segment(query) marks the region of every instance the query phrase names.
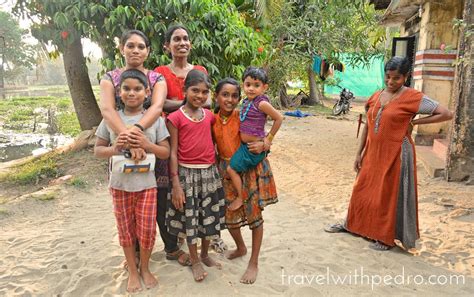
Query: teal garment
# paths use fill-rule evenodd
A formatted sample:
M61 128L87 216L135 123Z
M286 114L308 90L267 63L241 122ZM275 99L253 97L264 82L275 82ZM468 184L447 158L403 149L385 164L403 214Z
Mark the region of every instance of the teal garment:
M247 171L252 168L256 167L266 156L265 152L258 154L254 154L249 151L247 144L241 143L238 150L235 152L230 161L230 167L237 172L243 172Z
M322 61L321 57L316 55L315 57L314 55L313 70L316 74L320 75L321 69L321 65Z
M383 55L373 57L367 66L361 63L356 65L351 65L348 63L350 60L350 54L345 53L340 55L340 61L344 64L345 68L344 72L334 71L334 78L335 78L340 80L339 84L341 87L349 89L356 97L370 97L374 92L383 88L384 84L384 59ZM324 85L324 90L325 94L340 94L341 89L335 86Z

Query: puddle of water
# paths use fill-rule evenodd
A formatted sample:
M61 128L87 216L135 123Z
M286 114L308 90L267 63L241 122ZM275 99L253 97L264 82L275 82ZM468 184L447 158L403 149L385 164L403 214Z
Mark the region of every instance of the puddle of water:
M4 132L0 134L0 162L5 162L18 159L29 156L39 155L49 151L57 147L67 145L73 142L73 138L67 136L61 135L35 134L30 134L8 133Z

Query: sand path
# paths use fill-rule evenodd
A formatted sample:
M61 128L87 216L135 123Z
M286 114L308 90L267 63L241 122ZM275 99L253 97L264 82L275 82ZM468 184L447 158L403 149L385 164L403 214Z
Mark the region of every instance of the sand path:
M450 295L467 296L474 291L473 278L473 218L467 197L474 197L474 188L428 178L420 167L420 223L421 229L420 256L412 256L397 249L387 252L375 252L367 247L368 241L346 234L328 234L322 231L324 225L344 216L354 176L351 166L357 141L355 137L356 124L353 117L341 120L313 117L302 119L287 118L271 152L271 160L279 191L280 202L265 209L265 232L257 283L251 286L240 284L238 280L245 269L249 256L231 261L214 254L223 264L224 270L208 269L209 275L203 283L194 283L189 269L165 260L161 241L158 237L150 268L159 277L159 287L136 295L141 296L174 295L247 295L324 296L355 295L402 295L443 296ZM48 201L39 201L22 197L4 205L10 215L0 216L0 295L43 296L112 296L125 294L127 273L121 268L122 254L118 242L110 197L104 185L96 184L86 191L79 191L71 187L60 186L61 198ZM223 238L233 248L228 232L223 232ZM392 278L390 282L377 285L381 277ZM245 228L244 237L250 245L250 232ZM463 274L462 278L449 280L452 274ZM344 279L344 284L335 284L336 278ZM426 284L430 280L436 284Z

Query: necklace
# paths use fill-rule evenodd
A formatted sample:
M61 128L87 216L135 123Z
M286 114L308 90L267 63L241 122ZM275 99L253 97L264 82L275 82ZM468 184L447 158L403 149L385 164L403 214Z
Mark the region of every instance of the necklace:
M219 113L220 118L222 122L224 125L227 124L228 120L229 120L229 116L226 116Z
M200 113L200 115L198 116L191 115L187 110L186 112L185 106L182 106L181 109L185 116L193 122L199 122L203 120L205 115L203 110L201 109L203 108L200 108L196 111Z
M245 99L243 105L244 105L241 111L240 112L239 117L241 122L245 121L246 118L250 108L252 104L252 101ZM245 103L247 103L247 106L245 106Z
M382 94L385 90L385 89L380 92L378 96L377 100L371 112L371 119L373 123L375 120L374 130L375 134L377 134L379 130L380 122L383 110L384 110L385 106L391 102L399 93L403 88L404 90L404 86L402 86L394 93L392 95L386 103L384 104L381 103L381 105L374 119L374 111L379 101Z
M192 69L188 69L193 67L192 66L192 65L188 63L187 62L186 66L180 69L178 69L175 65L171 64L168 65L168 67L176 77L182 77L177 75L180 74L182 74L179 70L183 71L181 72L186 72L186 74L183 76L185 77L187 73L188 72Z

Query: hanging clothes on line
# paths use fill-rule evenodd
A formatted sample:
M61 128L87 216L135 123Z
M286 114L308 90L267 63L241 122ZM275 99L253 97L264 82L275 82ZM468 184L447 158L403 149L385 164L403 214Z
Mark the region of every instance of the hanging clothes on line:
M342 72L344 71L345 67L343 63L330 63L325 59L318 55L315 55L313 61L313 71L319 76L321 80L325 80L329 77L334 75L334 71L336 70Z

